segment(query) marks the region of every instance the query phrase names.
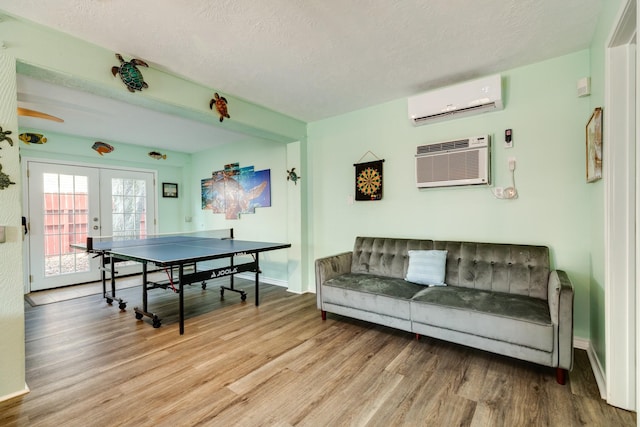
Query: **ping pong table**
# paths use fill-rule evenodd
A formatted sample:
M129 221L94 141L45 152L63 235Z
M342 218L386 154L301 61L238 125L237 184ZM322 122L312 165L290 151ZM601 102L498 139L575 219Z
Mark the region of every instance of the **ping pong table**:
M223 299L225 289L240 293L242 301L247 300L245 291L234 288L233 275L246 272L255 272L255 305L259 306L259 254L263 252L289 248L292 244L237 240L233 239L233 229L229 229L227 237L212 237L206 232L159 236L137 239L118 240L87 237L86 250L101 257L103 290L103 295L110 304L112 300L118 300L120 309L126 308L126 302L115 297L115 264L124 261L134 261L142 264L142 308L134 307L135 317L139 320L145 316L150 317L154 328L161 327L161 318L148 310L148 290L160 287L166 288L170 285L179 295L179 333L184 335L184 286L193 283L202 282L202 288L206 289L206 280L230 276L230 287L221 286L220 291ZM170 270L168 282L148 282L148 263ZM221 267L212 268L208 266L204 269L198 270L198 263L228 258L228 263ZM106 292L105 273L107 262L110 263L111 281L111 294ZM238 256L251 257L250 261L235 265L234 258ZM173 281L173 272L177 267L178 273L177 281ZM193 271L185 271L185 267L193 267Z

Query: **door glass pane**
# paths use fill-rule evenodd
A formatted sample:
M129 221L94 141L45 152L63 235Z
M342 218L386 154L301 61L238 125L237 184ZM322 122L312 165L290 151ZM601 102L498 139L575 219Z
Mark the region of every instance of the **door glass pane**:
M123 236L141 238L146 237L146 208L147 204L146 185L144 180L124 178L112 178L112 230L114 236Z
M112 206L112 213L115 214L119 214L124 212L123 199L123 197L113 197Z
M115 195L122 195L123 193L123 180L114 178L113 180L112 178L112 194Z
M44 232L45 277L58 276L58 275L89 271L88 253L71 249L70 244L86 241L88 220L88 180L86 176L45 173L43 174L44 202L43 218Z

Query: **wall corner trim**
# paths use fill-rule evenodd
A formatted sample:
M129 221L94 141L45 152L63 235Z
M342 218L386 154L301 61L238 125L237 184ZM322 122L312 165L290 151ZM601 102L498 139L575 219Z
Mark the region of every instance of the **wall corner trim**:
M586 350L590 364L602 399L606 400L606 378L604 370L601 363L598 358L596 353L594 351L590 341L586 339L582 338L574 337L574 347L579 349Z

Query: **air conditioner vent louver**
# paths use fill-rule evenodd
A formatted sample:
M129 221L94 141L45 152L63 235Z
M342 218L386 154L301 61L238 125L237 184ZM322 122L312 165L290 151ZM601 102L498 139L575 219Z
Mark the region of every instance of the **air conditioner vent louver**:
M413 121L414 125L427 124L425 123L432 122L441 121L458 116L462 117L462 116L502 109L502 105L498 106L495 102L491 102L486 104L463 108L460 108L455 110L442 112L414 118Z
M457 140L417 146L416 165L416 182L418 187L439 187L484 184L490 184L490 143L488 135Z
M469 148L469 139L463 139L454 141L439 143L430 144L428 145L418 146L417 151L417 155L428 153L438 152L451 150L456 149Z

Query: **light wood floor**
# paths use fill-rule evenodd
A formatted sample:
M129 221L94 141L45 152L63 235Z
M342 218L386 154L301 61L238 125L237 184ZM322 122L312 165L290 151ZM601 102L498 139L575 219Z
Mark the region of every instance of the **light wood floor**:
M26 305L26 354L27 382L32 392L0 404L0 425L5 426L335 426L420 426L636 426L636 415L607 405L600 398L585 352L577 349L575 366L565 387L555 383L555 370L428 338L416 341L411 334L331 315L322 322L312 294L296 295L274 286L262 286L260 308L253 305L253 286L244 280L242 287L250 291L246 303L240 303L238 295L227 293L223 302L214 284L205 291L194 285L185 291L187 314L184 336L178 334L176 294L158 289L150 295L150 308L162 318L162 328L154 329L148 320L136 321L132 309L141 299L138 287L121 291L129 305L123 313L96 295L34 307Z
M32 306L47 304L98 294L102 294L102 283L99 281L33 292L25 297ZM116 283L116 294L119 290L141 285L141 280L140 275L133 275L129 276L119 277ZM148 278L151 281L161 281L166 279L165 272L150 272ZM110 291L111 286L109 281L106 288Z

